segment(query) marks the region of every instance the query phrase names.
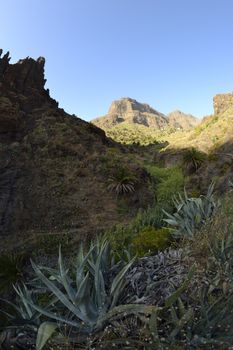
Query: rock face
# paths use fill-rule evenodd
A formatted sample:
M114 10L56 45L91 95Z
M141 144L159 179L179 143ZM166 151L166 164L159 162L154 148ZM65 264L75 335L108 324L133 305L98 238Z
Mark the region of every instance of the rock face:
M189 114L186 114L179 111L175 111L171 113L167 116L159 112L151 107L147 104L141 103L133 99L127 97L119 100L113 101L106 116L97 118L93 120L92 119L92 123L101 128L105 129L109 129L121 123L134 124L139 124L160 130L162 130L168 127L183 129L190 129L198 124L198 119Z
M200 120L190 114L186 114L178 110L172 112L167 115L167 117L169 121L169 125L174 128L188 130L194 127L199 124Z
M30 57L10 65L8 52L1 59L2 49L0 55L0 231L1 243L3 238L17 236L17 241L21 242L18 237L28 236L29 239L32 232L60 232L64 230L74 232L84 238L119 221L116 197L107 190L107 180L116 167L116 162L119 166L119 158L125 159L125 150L106 137L104 131L74 116L70 116L58 107L58 103L49 96L49 91L44 89L44 68L45 60L41 57L35 60ZM151 200L146 179L137 195L130 198L128 204L129 216L133 214L133 210L138 206L147 206ZM139 174L142 170L134 164L131 169ZM115 157L109 155L113 148Z
M228 93L226 94L218 94L213 98L214 110L214 114L217 115L222 113L226 111L228 108L233 107L233 93Z
M100 127L105 128L110 128L118 124L123 122L131 124L141 124L148 127L153 127L159 129L161 129L167 126L168 122L165 115L157 111L151 107L147 104L143 104L133 99L127 97L119 100L113 101L106 116L94 119L92 123Z

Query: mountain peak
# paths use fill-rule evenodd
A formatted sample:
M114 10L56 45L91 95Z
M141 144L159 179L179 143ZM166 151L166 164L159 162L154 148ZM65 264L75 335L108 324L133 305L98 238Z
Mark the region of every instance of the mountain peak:
M11 89L18 93L25 93L32 88L38 90L43 91L46 80L44 77L44 70L45 60L42 56L35 60L29 57L20 60L14 64L10 64L10 56L9 52L8 52L2 56L3 51L4 50L0 49L0 77L1 87L10 85Z
M114 100L111 104L109 109L107 115L92 120L92 123L104 129L109 129L121 123L134 124L138 124L157 129L163 129L170 126L181 129L189 129L194 126L198 124L198 119L194 117L190 114L186 114L179 110L174 111L167 116L153 108L149 104L141 103L134 99L129 97L124 97L118 100Z
M152 108L149 104L141 103L134 99L128 97L124 97L118 100L114 100L111 104L106 116L97 118L92 121L92 123L100 127L105 128L110 128L120 123L139 124L143 125L147 127L152 127L160 129L167 125L167 120L165 115Z

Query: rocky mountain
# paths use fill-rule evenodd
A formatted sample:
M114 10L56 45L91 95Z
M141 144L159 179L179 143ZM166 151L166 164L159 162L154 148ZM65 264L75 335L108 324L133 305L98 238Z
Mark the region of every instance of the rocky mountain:
M151 107L147 104L141 103L133 99L127 97L119 100L113 101L106 116L100 117L93 120L92 119L92 123L101 128L105 130L115 127L115 126L123 123L128 124L136 124L160 130L171 127L172 128L184 129L186 130L191 128L197 125L199 121L198 119L189 114L186 114L180 111L175 111L167 115L167 116L159 112Z
M167 116L169 123L170 126L176 129L179 129L188 130L196 126L200 123L200 120L190 114L186 114L178 110L177 110L168 114Z
M101 128L106 129L111 128L121 123L134 124L138 124L159 129L166 127L168 123L165 115L157 111L151 107L147 104L140 103L133 99L127 97L119 100L113 101L106 116L97 118L91 121L92 123Z
M213 101L214 107L214 111L215 115L217 115L223 113L228 109L233 106L233 93L221 93L223 94L218 94L214 96Z
M103 130L76 117L68 114L62 109L58 108L58 103L50 97L49 90L45 90L44 66L45 60L41 57L36 60L29 57L14 64L10 64L9 52L2 56L2 49L0 55L0 225L1 247L5 238L22 244L23 238L30 239L37 236L42 232L70 232L83 239L89 237L97 232L113 225L120 220L127 220L138 207L149 205L151 198L148 189L147 174L138 165L136 161L128 161L125 149L107 138ZM124 170L137 175L137 190L125 199L128 210L123 219L119 219L119 203L115 194L108 190L108 179L113 176L119 168L119 162Z

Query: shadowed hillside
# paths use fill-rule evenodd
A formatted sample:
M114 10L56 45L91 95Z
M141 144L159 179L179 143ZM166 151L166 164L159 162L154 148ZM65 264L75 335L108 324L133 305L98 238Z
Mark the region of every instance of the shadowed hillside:
M120 162L123 170L137 176L137 184L134 193L123 198L128 208L123 220L127 220L139 207L147 206L152 198L147 189L147 174L140 168L135 159L128 159L124 149L108 139L102 130L74 116L69 115L62 109L58 108L58 103L49 96L49 91L44 89L44 58L33 59L27 58L14 64L9 63L10 59L8 52L0 60L0 236L19 235L25 235L29 232L55 232L65 230L78 233L78 237L84 238L97 232L119 221L119 202L116 194L108 189L109 179L115 176Z

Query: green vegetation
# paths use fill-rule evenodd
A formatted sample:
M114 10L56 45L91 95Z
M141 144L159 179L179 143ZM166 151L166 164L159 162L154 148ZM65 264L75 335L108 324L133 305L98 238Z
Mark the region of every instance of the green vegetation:
M175 167L168 169L155 166L147 166L146 169L151 177L151 189L154 193L155 197L154 205L144 210L140 210L134 219L127 225L118 225L108 232L107 231L107 236L110 240L113 248L117 255L124 256L125 254L125 248L128 247L131 252L136 252L133 248L133 242L140 240L139 236L141 235L143 230L147 230L148 227L155 231L163 228L165 224L163 219L164 215L163 211L164 209L172 213L173 209L174 209L173 196L183 189L184 183L184 177L180 168ZM162 249L163 244L156 243L157 238L155 238L153 243L150 244L148 238L144 248L139 252L137 248L136 251L140 255L149 251L155 252L159 249ZM164 247L170 243L167 239L167 243Z
M34 328L39 325L37 335L37 350L42 349L49 338L53 335L56 330L62 334L62 329L67 331L68 326L71 331L75 331L86 336L99 332L111 321L119 319L128 315L150 314L156 307L149 307L142 305L131 304L125 305L119 305L124 297L123 293L126 282L124 278L127 272L132 265L135 259L131 259L128 263L115 264L112 258L111 249L108 241L105 239L102 240L97 240L95 244L91 244L89 251L85 255L82 246L81 247L75 261L74 270L69 273L64 263L60 248L59 250L58 269L38 266L33 262L31 263L37 279L33 282L34 291L41 289L41 285L44 285L45 289L50 295L50 300L47 306L41 306L33 300L32 296L33 290L29 291L27 287L23 284L23 288L15 287L17 293L19 298L19 306L10 303L20 314L25 324L30 324L34 320L38 321L34 324ZM110 284L108 275L110 271L115 271ZM42 319L47 320L42 323Z
M164 211L167 217L164 221L173 227L172 234L178 237L185 237L193 239L196 232L213 214L217 206L213 196L214 184L212 183L209 187L206 196L201 195L200 197L196 198L189 198L185 190L183 198L180 194L173 199L176 210L175 214L170 214Z
M145 167L150 174L154 180L155 184L155 188L154 189L157 203L164 208L168 206L172 203L172 197L182 190L184 186L184 177L181 169L177 167L169 168L163 168L156 166L150 166Z
M124 241L124 258L117 259L116 252L123 257L123 245L114 248L106 237L91 244L86 252L81 245L76 259L64 259L59 250L58 268L43 266L32 263L35 277L25 285L15 285L16 303L7 302L1 309L8 319L6 326L0 337L0 343L6 346L9 339L20 337L26 329L36 340L37 349L86 349L101 348L106 350L117 347L132 350L203 349L230 349L233 337L232 325L233 317L230 311L233 306L233 223L232 219L233 201L231 194L222 200L221 207L217 206L213 196L213 185L211 185L205 196L190 198L185 192L184 197L179 195L175 201L175 210L179 209L179 213L188 213L187 208L191 210L192 215L182 216L183 223L190 219L190 223L185 229L190 226L192 230L180 231L179 236L184 240L178 240L179 250L162 250L167 248L171 239L168 228L158 228L157 225L162 225L158 218L161 213L156 207L138 214L131 226L118 228L116 239L122 242L124 237L129 239ZM172 269L171 261L178 260L178 269L185 271L184 278L172 290L167 290L159 305L149 305L137 304L136 300L145 300L152 291L160 293L161 283L169 278L178 279L177 271ZM160 250L158 258L162 265L155 264L156 271L146 282L142 278L142 282L146 286L145 295L135 295L128 282L136 283L134 279L139 273L137 269L148 259L148 267L153 265L148 254L156 254ZM142 256L147 255L142 260L132 259L127 248L131 244L132 251ZM154 215L154 225L148 225ZM159 169L156 174L164 175ZM171 253L171 260L166 259ZM184 259L179 255L181 250Z
M123 123L125 124L119 124L114 127L110 129L107 129L106 132L107 136L110 137L116 141L121 143L128 144L138 144L142 145L157 144L158 130L154 130L143 125L135 124L136 125L129 124Z
M130 170L120 167L115 170L115 171L114 175L108 179L108 190L112 192L115 192L117 196L121 195L128 194L135 192L135 187L138 181L137 177L131 173L128 171Z
M206 158L206 154L200 151L199 151L193 147L190 149L186 150L183 156L183 163L186 169L191 173L197 171L205 160Z
M124 122L113 127L109 129L105 129L106 135L116 141L120 143L126 144L128 145L137 144L141 146L153 145L158 145L160 140L173 133L177 130L168 126L163 130L159 130L156 128L148 127L143 125L137 124L129 124Z
M150 255L155 254L159 251L163 250L169 246L170 240L170 231L166 228L156 229L153 227L147 226L149 227L144 228L132 241L132 246L133 252L134 252L139 256L146 256Z
M10 253L3 253L0 257L0 293L8 291L12 288L12 284L16 283L17 282L21 279L22 279L25 266L27 260L27 256L23 253L12 252Z

